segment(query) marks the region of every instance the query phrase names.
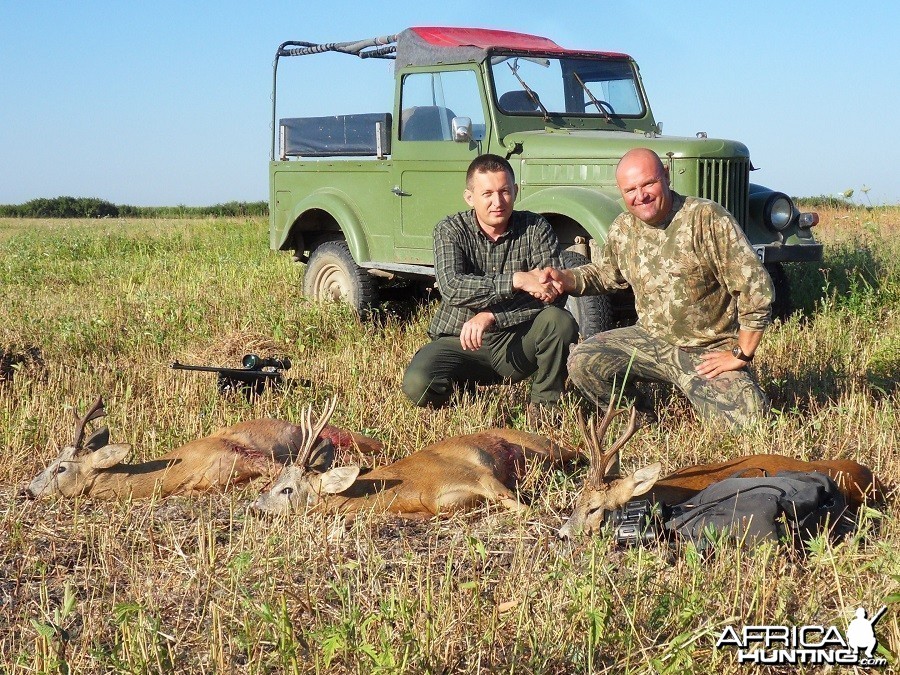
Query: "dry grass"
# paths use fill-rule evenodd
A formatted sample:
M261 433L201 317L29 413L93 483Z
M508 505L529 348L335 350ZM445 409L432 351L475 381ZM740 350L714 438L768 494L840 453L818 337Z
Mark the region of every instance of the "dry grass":
M133 443L136 459L147 459L225 424L262 416L296 419L303 406L336 394L341 400L333 422L384 439L385 455L361 461L387 462L433 440L497 424L523 425L524 387L497 387L440 412L413 409L398 390L403 370L424 336L431 307L391 306L377 323L361 324L341 307L315 307L298 298L296 270L284 255L266 251L265 222L254 220L48 222L0 221L0 281L6 306L0 325L0 347L16 354L37 346L41 359L24 359L0 388L0 429L5 447L0 466L0 670L11 673L193 672L197 673L370 672L743 672L731 651L713 649L722 627L772 623L846 625L859 605L871 610L898 598L900 543L896 505L879 522L864 514L860 535L835 545L818 540L805 558L771 547L743 553L725 545L706 557L665 547L620 551L603 538L562 544L553 535L576 496L581 475L534 471L522 488L533 497L526 520L491 507L424 523L375 516L360 518L343 538L329 517L264 520L245 512L256 485L231 494L149 501L21 501L15 494L72 436L71 411L104 394L113 441ZM900 363L900 249L897 245L900 209L825 213L818 233L831 243L821 271L790 268L808 311L769 332L758 360L760 379L780 411L767 423L733 435L699 423L680 400L665 407L661 426L640 432L626 449L626 469L661 459L666 469L765 449L810 459L847 457L866 462L892 484L899 480L897 374ZM213 376L170 371L173 359L237 365L243 352L290 355L297 386L250 403L217 397ZM893 606L877 626L881 644L896 650L900 642L900 616ZM571 411L561 429L547 431L574 445L580 441Z

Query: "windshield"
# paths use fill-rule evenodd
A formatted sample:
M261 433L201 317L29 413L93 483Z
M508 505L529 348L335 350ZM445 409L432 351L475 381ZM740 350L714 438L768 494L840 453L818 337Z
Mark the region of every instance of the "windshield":
M639 117L644 115L645 109L632 63L628 59L518 56L510 55L496 55L491 58L491 69L498 105L505 113L544 116L549 114L610 117Z

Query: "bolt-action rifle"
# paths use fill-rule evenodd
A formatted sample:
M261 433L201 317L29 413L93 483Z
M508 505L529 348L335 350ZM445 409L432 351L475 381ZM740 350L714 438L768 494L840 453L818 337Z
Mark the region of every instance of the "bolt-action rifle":
M239 391L243 393L249 398L260 395L268 385L281 385L284 380L282 372L291 368L291 361L287 358L262 358L255 354L246 354L242 359L242 368L234 368L183 364L177 361L173 362L170 367L176 370L211 372L217 373L217 390L223 395Z

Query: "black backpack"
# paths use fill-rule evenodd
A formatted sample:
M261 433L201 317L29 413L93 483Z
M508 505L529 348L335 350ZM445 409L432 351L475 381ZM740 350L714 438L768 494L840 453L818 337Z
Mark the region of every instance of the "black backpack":
M717 538L725 536L749 545L770 541L787 541L799 546L826 529L833 536L845 534L852 524L846 516L847 505L844 497L831 477L821 473L785 471L770 477L735 477L716 482L686 501L672 508L672 516L665 521L664 528L677 539L689 540L702 549L708 548Z

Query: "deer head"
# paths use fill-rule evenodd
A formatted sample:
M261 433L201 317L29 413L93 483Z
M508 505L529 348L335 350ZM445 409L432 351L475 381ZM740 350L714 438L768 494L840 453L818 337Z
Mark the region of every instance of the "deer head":
M661 464L657 462L624 477L607 475L610 465L618 463L618 453L637 430L637 411L633 407L627 428L608 450L603 451L601 443L613 419L624 410L616 410L613 401L598 426L591 417L590 430L585 427L583 418L579 413L579 424L590 451L590 469L580 496L577 501L573 513L557 534L562 538L569 538L583 533L592 534L598 531L602 523L605 512L623 505L633 497L643 494L650 490L658 479L661 471Z
M303 440L295 462L285 467L269 488L260 495L251 505L252 510L274 514L283 514L309 509L324 499L324 495L342 492L351 486L358 476L360 468L356 465L331 468L334 457L334 447L328 440L318 444L315 443L334 410L336 400L332 399L314 425L312 419L312 406L307 407L300 424Z
M89 488L98 473L123 461L131 451L131 446L127 444L109 444L109 430L105 426L95 432L85 440L85 431L87 423L106 415L101 396L96 401L83 417L79 417L77 412L73 411L76 422L74 437L71 445L64 447L57 458L42 472L31 481L23 493L28 497L35 498L54 494L71 497L82 494Z

